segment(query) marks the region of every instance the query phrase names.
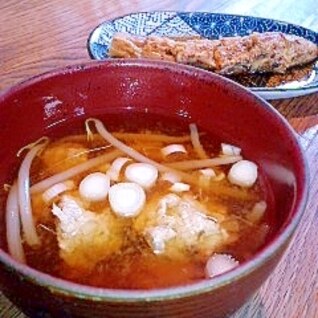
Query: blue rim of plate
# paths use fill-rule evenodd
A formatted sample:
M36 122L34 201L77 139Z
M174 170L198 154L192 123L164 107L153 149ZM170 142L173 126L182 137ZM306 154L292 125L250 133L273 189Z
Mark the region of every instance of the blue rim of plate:
M242 15L227 14L208 12L159 11L151 11L149 12L136 12L117 17L113 19L104 21L94 28L89 35L87 42L87 47L89 55L92 59L99 60L103 60L109 58L107 54L109 44L114 33L119 32L124 32L132 34L145 36L150 35L175 36L199 36L210 39L214 39L227 36L247 35L253 32L280 32L297 35L309 40L318 45L318 33L314 31L298 25L278 20ZM286 87L282 86L270 87L247 87L251 90L257 93L284 92L301 92L318 90L318 60L313 67L312 72L313 78L311 82L303 84L297 87Z

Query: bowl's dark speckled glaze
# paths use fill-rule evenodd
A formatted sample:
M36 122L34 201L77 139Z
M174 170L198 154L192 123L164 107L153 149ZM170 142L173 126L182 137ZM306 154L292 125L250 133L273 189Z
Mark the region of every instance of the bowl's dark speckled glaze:
M26 313L33 317L191 317L223 317L239 308L259 287L276 266L287 246L303 212L307 195L307 177L305 161L294 134L285 120L268 104L240 86L210 73L193 68L167 63L144 61L112 60L67 68L39 76L16 86L0 96L1 149L0 154L2 161L0 172L0 184L7 182L14 162L16 152L20 147L60 126L67 125L74 120L108 113L123 114L123 120L129 120L130 116L137 113L145 120L149 114L156 114L189 122L195 122L203 129L219 135L222 139L242 146L245 155L258 163L269 178L275 197L279 228L277 233L267 245L250 261L243 264L233 271L213 279L175 288L146 291L131 291L100 289L77 285L41 273L13 261L4 250L0 249L0 286L4 293ZM2 204L0 230L4 231L4 210ZM3 248L6 242L0 242Z

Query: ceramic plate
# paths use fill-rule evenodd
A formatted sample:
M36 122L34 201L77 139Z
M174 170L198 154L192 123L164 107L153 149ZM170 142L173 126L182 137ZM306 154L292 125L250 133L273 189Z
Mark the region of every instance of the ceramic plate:
M184 12L158 11L156 12L146 12L130 14L110 21L105 22L96 27L90 35L88 41L88 50L90 55L93 59L102 60L108 58L108 49L113 36L116 32L123 32L141 36L152 35L168 36L172 37L187 36L199 36L204 38L213 39L229 36L240 36L247 35L253 32L265 32L278 31L303 37L317 44L318 44L318 33L299 26L275 20L245 16L212 13L196 12ZM275 99L288 98L305 95L318 91L318 62L309 65L292 69L287 74L281 75L265 75L239 76L232 79L248 87L254 92L266 99Z

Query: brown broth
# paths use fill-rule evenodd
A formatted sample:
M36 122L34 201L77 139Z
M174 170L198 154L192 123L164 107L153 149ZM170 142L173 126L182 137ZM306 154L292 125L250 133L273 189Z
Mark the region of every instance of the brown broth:
M175 259L162 255L154 254L146 240L135 228L132 220L119 221L122 235L120 248L95 264L92 268L87 269L71 267L61 258L56 235L56 219L51 212L51 207L44 203L40 195L32 197L33 209L37 224L37 228L42 244L37 248L32 248L24 244L28 265L41 271L58 277L82 284L94 286L118 289L152 289L192 283L204 279L204 271L205 263L208 257L190 249L186 251L184 257ZM257 183L253 188L246 190L230 184L226 178L215 185L209 191L193 186L192 191L207 207L226 206L228 210L224 223L220 223L227 231L231 239L220 247L216 248L214 252L231 254L241 262L248 260L261 248L274 230L274 203L265 176L260 173ZM79 147L94 149L108 144L98 137L92 142L87 142L84 135L71 135L56 140L50 144L40 157L35 159L32 165L31 176L32 184L60 171L70 167L70 160L62 160L64 155L57 155L55 160L53 152L45 159L46 154L57 146ZM160 148L170 143L158 143L140 142L136 140L124 142L152 159L165 163L182 160L198 159L189 142L183 143L189 152L185 155L181 154L173 155L162 161L160 157ZM253 224L246 220L246 214L256 202L264 199L267 203L267 209L264 217L259 224ZM204 147L209 155L218 155L220 151L220 139L205 133L201 138ZM157 186L148 191L147 198L153 199L168 193L169 183L160 180ZM163 133L171 135L180 135L180 131L169 129L164 125L157 125L150 133ZM244 199L219 195L218 188L230 189L235 193L243 194ZM88 204L89 210L98 213L102 213L105 203ZM98 151L91 151L87 153L87 159L92 158L109 150L102 149ZM78 184L84 176L91 172L98 171L93 169L72 179ZM217 171L227 173L230 167L218 167ZM48 170L44 160L51 160L52 164ZM149 133L149 127L138 132ZM127 131L127 127L120 130L117 126L116 131ZM184 126L181 130L185 135L187 131ZM128 131L139 131L131 128ZM103 171L106 167L99 167ZM170 127L178 127L176 124Z

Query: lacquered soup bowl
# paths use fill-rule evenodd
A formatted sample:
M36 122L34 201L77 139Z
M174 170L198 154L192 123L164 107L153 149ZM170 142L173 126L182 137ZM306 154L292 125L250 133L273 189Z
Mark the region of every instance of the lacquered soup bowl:
M169 63L135 60L110 60L68 67L38 76L17 85L4 92L0 97L1 155L0 184L8 182L12 176L16 160L16 152L24 145L44 135L49 135L60 127L82 124L87 117L115 115L125 121L134 121L138 124L147 122L149 116L156 115L186 123L195 122L199 127L243 148L245 156L258 163L267 178L275 197L277 229L268 242L251 260L242 264L234 270L209 280L203 280L193 284L172 288L144 291L103 289L79 285L53 277L16 262L7 254L4 239L0 243L0 287L4 294L24 312L32 317L134 317L224 317L235 311L253 295L272 272L286 250L303 213L307 196L308 180L306 165L303 154L292 129L284 118L267 103L235 83L203 70ZM2 200L0 230L5 232L4 217L5 209Z

